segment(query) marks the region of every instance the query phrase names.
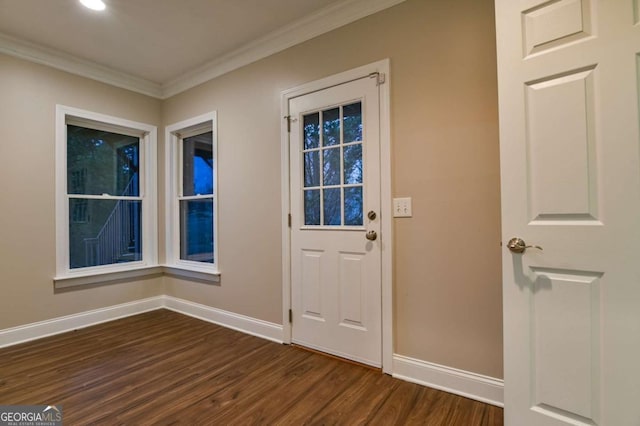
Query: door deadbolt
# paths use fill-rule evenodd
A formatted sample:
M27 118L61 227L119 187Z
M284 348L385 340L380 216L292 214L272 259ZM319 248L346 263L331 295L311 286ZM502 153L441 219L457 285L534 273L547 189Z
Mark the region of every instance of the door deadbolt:
M367 215L368 219L372 221L376 219L377 215L375 211L371 210L372 211L369 211Z

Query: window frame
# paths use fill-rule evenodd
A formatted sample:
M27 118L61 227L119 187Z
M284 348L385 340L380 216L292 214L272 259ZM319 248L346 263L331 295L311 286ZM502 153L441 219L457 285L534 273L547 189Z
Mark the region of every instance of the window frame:
M56 105L55 175L56 265L56 275L53 280L57 287L71 285L75 280L84 284L96 283L115 279L126 278L128 273L139 277L141 270L150 268L154 269L158 267L157 246L157 127L150 125L108 115L62 105ZM133 136L139 138L139 155L140 171L139 178L141 206L142 210L141 220L142 260L77 268L70 268L69 231L70 227L69 206L69 198L67 180L67 125L72 125ZM119 198L111 195L103 195L92 198L108 200Z
M219 205L218 200L218 152L217 111L212 111L165 127L165 180L166 196L165 203L166 239L166 264L174 274L207 280L212 278L215 283L220 273L219 265L220 253L218 234ZM213 183L213 243L214 262L212 263L180 259L180 201L183 197L181 189L183 179L182 142L185 138L212 131ZM181 271L188 272L181 275ZM197 274L188 274L192 272Z

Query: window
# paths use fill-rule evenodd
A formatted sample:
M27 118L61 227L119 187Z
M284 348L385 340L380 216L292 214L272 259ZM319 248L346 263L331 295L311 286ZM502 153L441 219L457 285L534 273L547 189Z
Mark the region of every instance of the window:
M304 115L303 120L304 139L302 143L302 152L304 168L304 225L309 226L363 226L363 148L362 103L358 102Z
M166 135L167 145L166 156L167 171L167 187L169 191L167 198L167 262L170 266L195 271L217 273L219 252L216 241L217 170L216 163L216 149L217 145L216 130L216 116L214 112L167 127Z
M155 165L156 127L62 106L57 107L56 166L57 278L116 272L155 265L157 261L156 246Z

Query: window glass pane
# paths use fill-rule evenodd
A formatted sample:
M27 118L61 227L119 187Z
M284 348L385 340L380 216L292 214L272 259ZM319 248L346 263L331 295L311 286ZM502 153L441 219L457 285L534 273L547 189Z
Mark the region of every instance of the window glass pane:
M362 103L359 101L305 115L303 126L304 130L302 144L306 152L303 152L304 170L304 208L306 225L339 226L360 226L364 225L363 208L364 179L363 172L363 128ZM321 127L321 132L318 136L318 122ZM319 188L313 190L308 188Z
M88 210L89 208L87 199L73 199L73 203L70 206L70 221L73 223L85 223L89 220Z
M343 106L344 138L344 143L347 143L357 141L362 141L362 121L361 102Z
M185 196L213 194L213 132L208 132L183 139L183 195Z
M323 150L323 161L324 165L323 170L323 179L324 185L340 185L340 147L336 148Z
M329 146L336 145L340 143L340 117L339 108L332 109L323 111L323 146Z
M320 186L320 161L319 157L320 153L319 151L314 151L310 152L304 153L304 187L313 187Z
M320 190L305 190L304 195L305 225L320 225Z
M304 119L303 127L304 125L304 149L311 149L319 147L319 113L315 113L313 114L305 115L303 121Z
M214 263L213 228L213 199L201 199L199 200L184 200L180 201L180 259L194 261L209 263Z
M344 180L345 184L355 184L362 183L363 174L362 165L362 144L357 144L353 145L344 146Z
M139 138L125 135L70 125L67 125L67 190L69 194L99 195L106 194L114 196L139 196Z
M344 189L344 203L345 221L345 225L358 226L363 225L363 213L362 190L362 186L350 187Z
M341 225L341 188L333 188L331 189L324 189L323 191L324 199L323 197L324 215L324 225Z
M79 199L70 198L69 203L69 249L70 269L127 262L142 260L141 217L141 201L135 200L113 200Z

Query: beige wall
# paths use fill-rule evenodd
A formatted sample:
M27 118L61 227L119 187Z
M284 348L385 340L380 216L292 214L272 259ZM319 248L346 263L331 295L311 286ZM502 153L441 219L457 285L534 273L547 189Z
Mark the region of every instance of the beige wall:
M161 280L157 278L131 283L99 286L54 294L52 278L55 274L55 220L54 216L55 196L55 105L60 104L112 115L160 126L160 101L0 54L0 203L0 292L0 330L7 328L122 303L161 294Z
M502 377L502 363L498 133L493 0L408 0L402 4L225 75L163 102L37 65L0 55L0 186L2 197L0 213L0 329L103 307L164 293L279 324L282 316L280 160L280 93L288 88L384 58L391 59L393 195L413 197L413 218L394 220L394 319L395 353L495 377ZM98 286L54 294L51 280L55 272L54 209L54 120L56 103L158 125L162 159L164 126L213 110L219 111L219 234L222 285L214 286L167 277L131 283ZM160 160L160 201L162 230L163 164Z
M211 286L165 277L167 294L280 324L282 318L280 175L280 93L285 89L384 58L391 58L393 195L413 197L413 219L394 219L394 315L395 351L399 354L496 377L502 377L499 167L495 38L492 0L411 0L230 73L163 102L163 123L168 125L211 110L218 110L219 130L219 236L222 285Z

